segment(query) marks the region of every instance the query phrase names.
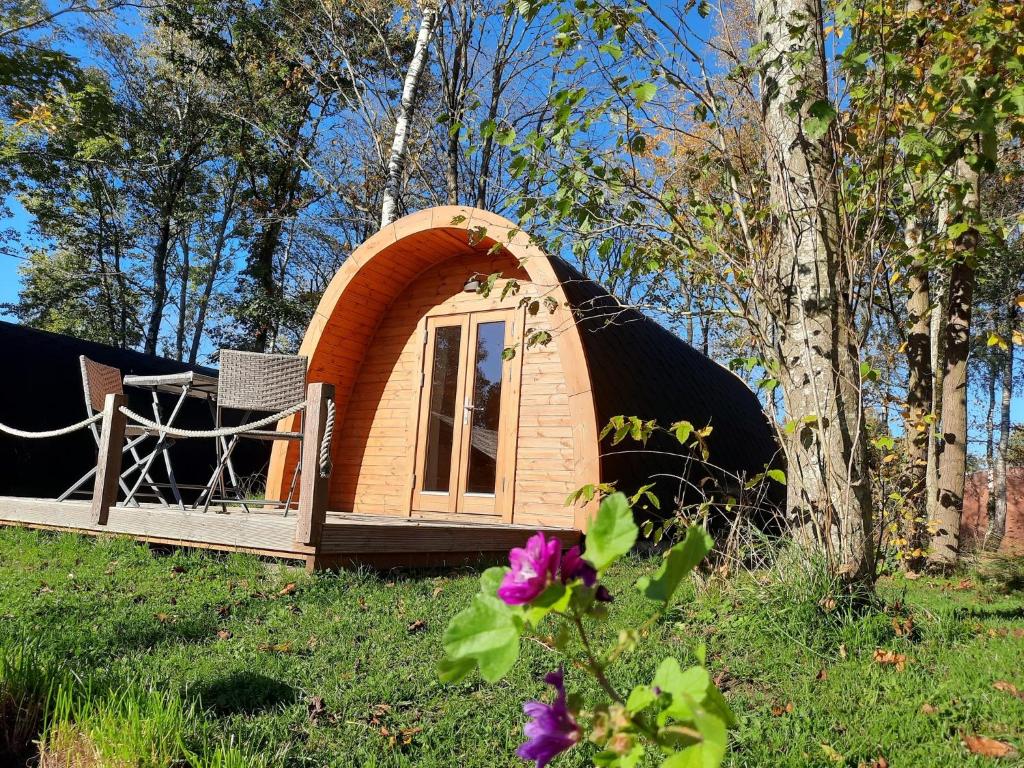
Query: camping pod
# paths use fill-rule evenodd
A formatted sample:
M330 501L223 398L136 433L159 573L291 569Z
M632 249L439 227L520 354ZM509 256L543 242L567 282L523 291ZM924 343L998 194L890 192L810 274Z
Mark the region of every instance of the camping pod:
M328 507L333 512L585 530L596 501L567 502L579 488L608 482L628 492L655 481L662 511L681 501L709 472L695 467L713 465L722 476L751 477L776 461L776 442L757 398L739 378L633 308L625 307L558 257L546 254L510 221L489 212L461 207L438 207L409 215L376 233L349 256L327 288L304 337L300 353L309 358L309 380L334 384L336 408ZM699 429L710 426L708 463L695 461L691 450L661 430L644 444L628 438L613 446L614 435L600 436L609 420L619 415L657 421L663 428L685 419ZM268 477L268 495L285 498L298 450L276 443Z

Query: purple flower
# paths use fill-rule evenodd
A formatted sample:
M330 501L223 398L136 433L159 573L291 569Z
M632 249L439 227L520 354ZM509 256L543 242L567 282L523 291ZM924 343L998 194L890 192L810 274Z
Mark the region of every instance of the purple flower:
M561 580L563 584L578 579L582 581L585 586L590 587L596 583L597 573L595 568L581 556L579 545L574 545L571 549L567 550L563 556L561 566Z
M524 726L524 733L528 740L517 749L517 755L526 760L536 761L536 768L543 768L557 755L573 746L579 741L581 733L579 726L568 709L564 684L564 671L560 669L546 675L545 682L555 687L557 694L553 704L548 704L538 701L529 701L524 704L524 713L533 720Z
M511 569L505 576L496 594L508 605L522 605L530 602L540 595L555 578L559 567L561 551L561 542L556 538L547 541L542 531L529 538L525 548L513 548L510 553L510 561Z
M587 587L592 587L596 584L597 576L596 570L588 561L583 558L577 545L566 551L562 558L560 577L563 584L579 579ZM604 585L598 585L595 594L595 599L600 602L613 602L614 598Z

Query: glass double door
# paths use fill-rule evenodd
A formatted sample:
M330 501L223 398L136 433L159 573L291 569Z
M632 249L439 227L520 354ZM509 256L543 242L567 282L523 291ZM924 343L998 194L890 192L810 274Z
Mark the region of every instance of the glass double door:
M506 482L506 451L502 437L508 411L516 406L510 400L515 393L511 384L512 364L504 359L503 350L514 345L514 313L509 309L427 319L420 393L419 429L412 505L413 511L486 515L499 515Z

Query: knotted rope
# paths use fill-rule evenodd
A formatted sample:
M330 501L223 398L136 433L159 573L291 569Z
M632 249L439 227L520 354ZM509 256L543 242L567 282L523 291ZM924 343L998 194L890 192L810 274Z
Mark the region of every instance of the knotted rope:
M4 424L0 423L0 431L13 436L31 439L42 439L63 436L74 432L84 428L102 419L103 415L101 411L88 418L77 423L69 426L57 429L44 431L27 431L14 428Z
M304 400L289 408L251 423L230 427L224 427L212 430L192 430L166 426L153 422L123 406L119 408L120 412L137 423L149 429L162 435L181 438L211 438L233 436L249 431L259 429L279 421L302 410L307 406Z
M335 420L335 403L332 397L326 401L327 409L325 429L322 441L320 446L319 461L320 478L326 478L330 476L332 470L331 445Z

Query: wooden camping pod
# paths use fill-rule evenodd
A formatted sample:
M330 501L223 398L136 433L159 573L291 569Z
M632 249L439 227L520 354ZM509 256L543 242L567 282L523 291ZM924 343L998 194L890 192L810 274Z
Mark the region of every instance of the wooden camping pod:
M511 222L487 211L449 205L406 216L374 235L350 255L326 290L305 335L300 352L309 358L309 379L335 385L336 423L328 508L342 513L469 520L585 530L595 502L567 507L566 496L585 484L614 480L624 489L636 487L662 466L680 473L680 461L653 460L623 444L617 450L600 444L599 431L612 415L635 415L665 424L682 419L714 427L710 442L715 463L731 472L757 472L773 461L775 442L757 399L738 378L635 310L624 308L596 284L586 280L561 259L548 256ZM285 497L298 449L277 443L268 473L268 496ZM474 461L493 486L492 493L474 492ZM487 296L466 282L500 273ZM476 421L485 392L490 423ZM500 367L500 384L486 378ZM548 339L550 343L528 344L527 339Z

